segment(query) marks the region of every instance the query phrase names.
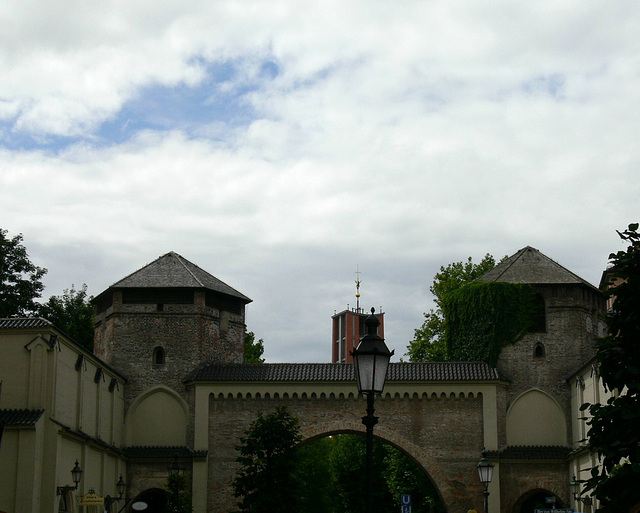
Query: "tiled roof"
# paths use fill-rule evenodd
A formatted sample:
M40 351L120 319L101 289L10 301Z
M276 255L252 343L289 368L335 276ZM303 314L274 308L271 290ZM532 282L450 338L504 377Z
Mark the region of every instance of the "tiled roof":
M53 327L53 324L49 321L45 319L37 317L23 318L0 318L0 329L17 329L40 328L48 328Z
M500 451L487 451L487 457L491 459L518 459L522 460L545 459L558 459L562 460L567 458L572 449L562 446L510 446Z
M127 457L134 459L171 459L176 457L181 458L204 458L207 454L207 450L201 450L197 451L185 446L132 446L125 449L124 451Z
M0 425L21 427L24 426L34 426L44 412L44 410L9 409L4 410L0 410Z
M554 261L533 247L527 246L496 266L477 279L481 281L489 281L515 283L540 284L581 284L597 290L597 288Z
M285 382L311 382L315 381L328 382L355 381L353 364L310 363L242 364L224 364L202 363L185 380L185 382L195 381L256 382L274 381ZM436 381L492 381L504 379L497 370L482 362L433 362L429 363L390 363L387 382Z
M111 288L206 288L241 300L247 303L252 302L249 298L184 258L175 252L169 252L147 265L122 279L111 286Z

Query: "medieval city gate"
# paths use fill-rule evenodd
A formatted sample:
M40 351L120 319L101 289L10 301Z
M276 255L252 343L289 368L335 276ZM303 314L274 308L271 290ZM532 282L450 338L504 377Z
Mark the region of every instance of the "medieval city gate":
M235 461L237 454L234 448L244 431L260 412L267 413L284 404L299 420L304 441L339 433L365 431L361 421L366 409L365 399L358 397L352 365L314 364L201 365L187 380L187 386L192 388L195 414L194 449L208 451L207 461L193 461L194 489L207 491L206 496L194 494L195 511L225 512L233 510L236 502L229 485L237 467ZM384 395L376 401L376 414L380 419L375 429L375 436L401 449L417 461L434 483L448 511L465 511L482 508L482 491L475 469L483 448L494 450L498 442L496 413L499 391L506 383L495 370L483 363L391 364ZM499 510L499 494L495 494L495 507Z
M130 495L161 487L166 475L167 457L178 452L189 467L195 513L225 513L236 508L229 484L236 468L235 444L257 415L285 404L299 420L305 440L342 432L364 432L365 401L358 397L351 363L304 364L244 364L245 307L251 300L176 253L168 253L108 288L93 300L96 307L94 355L127 379L122 391L124 423L121 439ZM529 510L530 498L555 496L557 507L570 502L569 483L573 472L579 474L587 469L589 452L578 445L583 435L576 414L587 389L571 376L592 366L595 339L603 330L604 301L600 291L530 246L524 248L483 276L483 282L529 283L535 295L536 319L528 332L516 343L503 346L495 366L471 362L391 363L384 396L376 401L376 414L381 418L374 435L400 448L417 461L432 480L449 513L482 509L482 494L475 467L484 448L496 465L489 507L491 513L522 513ZM580 463L572 454L581 454Z

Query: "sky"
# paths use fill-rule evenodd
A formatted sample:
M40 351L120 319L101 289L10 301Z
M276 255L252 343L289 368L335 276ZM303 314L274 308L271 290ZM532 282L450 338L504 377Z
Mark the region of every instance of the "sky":
M246 318L248 329L264 340L267 362L328 362L331 358L331 315L355 304L356 268L361 272L361 307L384 308L386 341L398 362L434 300L428 290L439 267L471 256L477 263L487 252L499 258L531 245L596 286L611 252L625 248L616 232L639 220L640 120L640 4L636 1L543 0L536 2L454 0L408 1L116 0L74 1L4 0L0 11L0 226L12 236L22 232L31 261L48 269L43 299L86 283L92 296L171 250L178 253L252 299Z

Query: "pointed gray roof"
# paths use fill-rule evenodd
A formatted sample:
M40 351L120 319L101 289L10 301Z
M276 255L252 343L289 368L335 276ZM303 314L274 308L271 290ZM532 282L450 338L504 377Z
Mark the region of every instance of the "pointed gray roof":
M480 281L486 281L535 284L577 284L584 285L592 289L598 290L597 288L531 246L527 246L493 268L478 279Z
M204 288L239 299L248 304L252 300L175 252L169 252L117 282L109 288Z

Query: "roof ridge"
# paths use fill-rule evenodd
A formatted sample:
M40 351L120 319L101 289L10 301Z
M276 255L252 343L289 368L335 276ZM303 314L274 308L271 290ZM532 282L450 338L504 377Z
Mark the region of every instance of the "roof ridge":
M191 271L185 263L185 261L190 263L200 269L197 265L190 262L180 255L172 251L169 254L179 262L183 267L194 279L198 283L204 288L205 286L201 280ZM205 272L207 271L202 270Z
M503 276L503 274L513 266L522 256L526 251L530 250L539 251L531 246L527 245L519 250L510 258L505 261L503 268L499 272L497 277L499 278ZM499 263L493 268L499 267L501 263ZM506 263L511 260L508 264ZM494 281L499 281L498 279Z

